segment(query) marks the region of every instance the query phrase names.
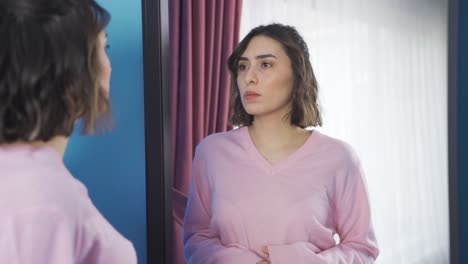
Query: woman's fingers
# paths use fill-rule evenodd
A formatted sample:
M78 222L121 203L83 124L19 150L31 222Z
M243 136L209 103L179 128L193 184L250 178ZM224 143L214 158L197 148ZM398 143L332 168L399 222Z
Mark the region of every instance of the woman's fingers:
M267 246L262 246L261 251L265 254L269 256L269 251Z

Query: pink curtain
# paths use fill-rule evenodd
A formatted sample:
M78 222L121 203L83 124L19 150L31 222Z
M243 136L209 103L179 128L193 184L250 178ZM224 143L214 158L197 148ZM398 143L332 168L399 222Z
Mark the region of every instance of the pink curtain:
M171 75L172 118L172 134L173 183L174 255L174 264L185 263L183 256L182 229L183 218L189 189L191 164L195 147L203 138L212 133L226 131L228 127L230 84L230 78L227 66L227 60L238 41L242 0L170 0L170 7Z

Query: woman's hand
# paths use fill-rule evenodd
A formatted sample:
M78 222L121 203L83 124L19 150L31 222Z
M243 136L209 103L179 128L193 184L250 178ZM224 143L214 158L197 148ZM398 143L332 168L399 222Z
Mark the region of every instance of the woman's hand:
M269 257L269 251L267 246L262 246L261 251Z
M262 246L261 251L269 257L269 253L268 248L267 246ZM266 260L262 260L258 262L256 263L258 264L271 264L271 262Z

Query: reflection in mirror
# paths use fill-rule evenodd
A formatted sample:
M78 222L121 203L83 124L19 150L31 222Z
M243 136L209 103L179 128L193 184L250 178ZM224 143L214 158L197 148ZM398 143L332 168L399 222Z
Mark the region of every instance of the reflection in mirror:
M449 263L447 108L447 1L432 1L414 0L395 3L388 1L310 1L284 0L273 5L267 0L243 1L241 13L239 1L227 8L199 6L190 12L215 12L206 16L214 21L179 20L187 9L171 2L170 10L172 27L180 29L176 43L171 30L171 60L180 63L171 67L173 150L174 172L174 263L184 263L183 250L185 240L186 257L193 263L210 253L216 262L236 258L274 263L293 249L304 253L304 258L312 256L324 257L328 248L340 248L333 256L346 258L358 251L367 257L376 255L372 233L374 231L380 253L375 263ZM204 140L195 155L195 147L207 135L228 130L229 77L226 63L237 42L237 32L242 40L253 27L274 22L295 26L309 47L310 60L318 82L318 94L323 126L314 128L312 135L298 133L281 146L268 143L268 136L280 134L279 130L272 134L243 126L233 132L212 136ZM239 54L242 63L236 64L234 79L241 92L252 92L239 100L245 112L258 116L281 105L277 100L283 95L270 90L288 86L288 81L276 77L265 92L254 86L265 80L268 70L278 70L282 58L293 60L285 50L267 41L252 43ZM338 155L334 152L304 159L307 145L314 151L319 148L319 135L327 135L341 139L352 146L351 157L360 159L356 171L364 180L358 190L337 180L335 188L342 186L341 191L333 192L321 181L301 182L303 175L319 175L324 164ZM338 245L331 247L317 239L317 225L301 225L301 222L328 221L340 237L334 236ZM335 223L339 217L319 206L338 206L337 196L350 203L351 212L345 213L350 220L357 211L356 221L344 221L342 225ZM367 228L369 237L361 236L371 246L345 241L357 230L356 225ZM288 159L293 163L297 181L286 175ZM267 109L257 108L255 101L263 97L268 97ZM264 185L244 184L253 180L252 175L264 178ZM282 238L255 236L263 231L277 233ZM185 28L190 23L206 30L194 33ZM370 204L372 225L366 219L366 204ZM361 203L352 194L360 193L368 203ZM184 242L182 238L184 215L189 216L186 220ZM330 199L331 203L315 203L319 199ZM206 223L195 232L194 226ZM223 23L232 27L226 32ZM187 212L185 206L190 196ZM267 229L277 224L275 230ZM248 125L244 121L236 125Z
M447 118L447 1L425 1L421 0L401 1L303 1L285 0L281 4L269 5L265 0L255 1L244 1L241 25L241 37L253 26L274 21L295 25L304 36L311 52L311 59L318 79L324 126L319 130L349 142L354 147L362 161L365 173L372 211L372 218L381 254L376 263L449 263L448 185Z

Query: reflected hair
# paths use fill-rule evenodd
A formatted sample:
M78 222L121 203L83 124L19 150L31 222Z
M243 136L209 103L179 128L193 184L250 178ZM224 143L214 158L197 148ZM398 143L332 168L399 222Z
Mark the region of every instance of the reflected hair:
M77 120L82 118L83 123L82 133L94 134L97 123L111 127L110 104L107 92L99 85L100 65L98 59L98 35L108 25L110 18L109 13L93 0L0 0L0 144L19 142L47 141L56 136L70 136Z
M295 28L290 26L275 23L275 24L262 25L252 29L233 51L228 60L228 67L232 77L231 102L231 114L230 121L233 126L248 126L253 123L254 117L246 112L242 104L237 81L239 60L253 38L257 36L266 36L280 43L290 60L293 73L294 82L291 97L291 110L286 117L290 116L291 124L303 128L322 125L322 120L320 110L318 103L318 86L309 57L309 51L307 45L304 40Z

